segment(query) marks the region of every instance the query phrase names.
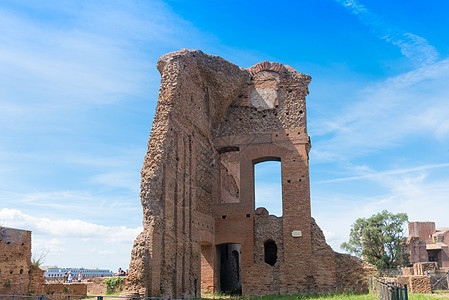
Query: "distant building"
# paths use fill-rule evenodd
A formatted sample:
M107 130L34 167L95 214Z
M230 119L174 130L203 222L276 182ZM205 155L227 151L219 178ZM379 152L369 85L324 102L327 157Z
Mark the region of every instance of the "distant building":
M449 268L449 228L442 228L436 229L435 222L409 222L409 236L406 243L406 250L410 255L410 263L412 264L420 262L436 262L440 268Z
M48 266L42 268L45 270L44 277L47 279L52 279L63 278L65 274L71 271L72 275L74 276L74 280L76 280L77 276L81 271L83 278L96 277L108 277L116 275L113 271L103 269L93 268L95 269L77 268L59 268L55 266Z

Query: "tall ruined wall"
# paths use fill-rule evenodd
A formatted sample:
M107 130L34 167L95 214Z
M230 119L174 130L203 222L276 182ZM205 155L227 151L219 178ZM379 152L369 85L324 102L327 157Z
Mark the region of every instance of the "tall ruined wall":
M216 163L211 131L217 127L227 107L237 95L242 86L249 80L249 73L219 57L207 55L199 51L183 50L160 57L158 68L162 77L158 103L142 172L141 189L141 198L144 214L144 230L136 240L132 253L130 268L130 280L134 285L135 292L147 295L176 295L184 297L192 297L199 288L200 266L200 228L207 228L213 231L212 204L212 168Z
M31 232L26 230L13 229L13 228L0 227L0 294L14 294L18 295L33 294L37 294L41 293L43 286L43 271L36 267L31 265Z
M334 292L339 284L337 277L337 264L345 265L325 242L324 235L311 217L308 155L310 148L310 140L307 132L305 99L311 77L279 63L262 62L248 69L242 69L219 57L208 55L196 50L183 50L162 56L157 65L162 77L158 103L142 172L141 194L144 216L144 229L135 242L131 256L128 294L185 298L198 297L201 290L211 292L241 288L244 295L289 294L309 292ZM254 164L270 160L280 161L282 177L282 218L259 213L255 215Z

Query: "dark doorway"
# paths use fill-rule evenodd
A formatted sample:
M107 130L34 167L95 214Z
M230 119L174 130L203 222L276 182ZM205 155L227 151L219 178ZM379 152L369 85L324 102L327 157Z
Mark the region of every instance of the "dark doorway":
M220 259L220 288L221 292L233 295L241 295L242 288L241 273L241 245L239 244L230 243L228 244L217 245L218 255Z
M277 261L277 247L276 243L272 240L267 240L264 244L264 259L265 263L270 264L268 265L274 266Z
M440 268L442 266L441 261L441 249L437 249L435 250L427 250L428 256L428 257L429 262L436 262Z

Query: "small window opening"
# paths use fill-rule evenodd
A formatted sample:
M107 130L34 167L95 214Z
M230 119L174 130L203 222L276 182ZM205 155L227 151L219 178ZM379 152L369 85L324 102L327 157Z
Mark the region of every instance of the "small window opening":
M227 216L226 215L222 215L222 219L226 219Z
M272 240L269 240L264 243L264 259L265 263L270 264L268 265L274 266L277 261L277 247L276 243Z

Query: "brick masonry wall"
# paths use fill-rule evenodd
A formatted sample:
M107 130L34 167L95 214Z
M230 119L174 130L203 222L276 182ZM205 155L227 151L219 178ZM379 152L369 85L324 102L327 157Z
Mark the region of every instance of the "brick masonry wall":
M435 262L418 262L420 263L416 263L413 265L414 275L426 275L428 271L429 272L433 274L438 268L438 264Z
M368 293L368 280L369 276L376 273L375 267L353 256L346 254L335 253L336 261L336 277L337 281L336 286L338 292L348 291L352 291L362 293Z
M44 294L59 295L87 295L87 285L84 283L53 283L49 284L45 284L44 287Z
M416 275L410 275L408 276L404 275L397 278L397 282L405 284L409 285L408 286L408 290L413 293L430 293L432 292L431 288L431 284L430 277L426 276Z
M332 292L340 285L344 291L352 278L358 284L357 277L346 275L344 284L338 280L337 266L359 269L357 262L337 257L327 244L321 231L311 218L308 154L311 146L306 124L306 97L311 77L279 63L263 62L248 69L243 69L219 57L205 54L200 50L183 50L162 56L157 64L162 77L158 103L142 171L141 195L144 217L144 230L135 241L131 256L128 295L186 298L198 296L201 290L220 291L220 267L218 250L222 244L239 244L241 248L241 269L243 294L290 294L309 292ZM281 161L283 217L279 219L268 216L255 216L254 189L254 164L269 160ZM268 239L273 239L278 247L278 262L272 267L262 260L263 243Z
M31 232L29 231L3 227L0 227L0 294L14 294L23 295L32 291L32 280L31 257Z

